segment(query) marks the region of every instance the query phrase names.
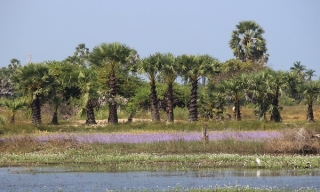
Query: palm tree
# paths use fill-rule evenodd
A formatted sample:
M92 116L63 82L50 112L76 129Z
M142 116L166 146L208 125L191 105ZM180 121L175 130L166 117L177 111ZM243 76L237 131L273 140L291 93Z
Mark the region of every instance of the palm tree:
M244 94L243 95L243 91L245 87L245 82L247 81L243 81L243 77L242 79L238 77L238 78L233 79L231 80L227 80L220 83L222 84L219 84L218 89L221 93L224 93L230 96L232 99L234 103L234 118L237 120L241 120L241 114L240 105L240 101Z
M229 45L233 52L234 56L242 61L250 61L254 63L259 63L259 62L263 64L268 60L268 54L266 54L267 50L266 45L266 40L261 36L264 32L264 30L258 24L253 21L243 21L236 25L236 30L232 31L232 37L230 41L229 40Z
M307 81L310 81L311 80L313 76L317 76L313 73L315 73L315 70L311 69L309 69L305 71L305 76Z
M14 58L10 60L10 64L8 66L9 70L10 68L11 73L15 72L20 66L21 68L21 64L19 60Z
M156 53L154 54L149 56L149 57L142 59L139 63L138 72L142 74L145 74L148 79L149 79L151 99L151 105L152 121L160 121L160 116L158 106L158 101L156 87L156 79L160 72L162 68L162 64L161 60L162 58L162 54L160 53Z
M176 59L174 55L170 53L166 53L168 54L163 54L161 57L161 75L163 76L168 87L167 90L167 110L166 108L167 116L167 121L170 122L174 122L173 103L173 84L178 74L178 64L176 63Z
M208 55L182 55L177 57L177 61L179 64L179 68L181 69L180 73L185 80L189 80L191 83L192 88L190 97L191 96L189 104L189 121L197 121L198 119L198 109L197 100L198 94L197 96L198 86L198 80L203 76L210 75L218 73L218 60Z
M318 80L317 82L313 81L310 81L303 84L298 85L297 89L298 91L299 92L304 95L304 96L307 101L308 106L307 115L307 121L309 122L314 121L313 108L313 102L317 97L320 93L320 83Z
M252 91L253 94L256 102L255 108L254 112L256 117L261 120L266 120L266 114L269 108L273 98L272 93L268 87L267 83L266 83L269 77L267 76L269 76L268 72L264 71L262 71L262 72L250 75L247 81L247 86L249 91Z
M109 83L108 88L109 86L108 94L109 100L109 113L108 122L111 124L118 123L117 108L117 104L115 98L117 94L116 85L116 74L119 69L125 69L129 70L136 61L137 56L137 52L133 49L124 44L116 42L117 43L112 43L108 44L104 43L98 46L94 47L92 52L89 57L89 60L92 65L100 67L104 67L108 69L109 73L108 75L109 79Z
M267 78L265 82L267 90L271 95L272 99L270 106L270 121L280 122L282 120L279 109L279 98L284 88L286 88L288 85L288 73L280 71L277 72L272 70L268 70L267 72L268 74Z
M95 120L94 107L98 107L97 100L98 95L97 90L96 78L96 74L95 70L83 68L79 71L78 72L78 82L82 95L82 109L79 113L83 114L85 113L87 117L86 122L86 124L97 124Z
M58 121L58 110L60 106L63 102L67 102L71 97L78 98L80 98L81 92L79 82L78 83L79 70L84 68L83 66L74 64L66 61L59 62L55 61L50 61L45 63L49 66L49 74L54 77L56 84L55 83L56 87L52 87L51 95L50 95L48 100L53 106L54 110L52 119L51 123L56 125L59 124Z
M50 93L51 89L55 83L54 78L49 73L49 69L47 65L42 63L30 63L18 69L11 79L15 86L16 91L20 91L23 94L31 98L32 118L32 124L37 125L41 124L41 100L45 100L45 99Z
M293 67L290 68L290 69L293 73L297 74L301 81L302 79L303 81L304 76L304 72L306 69L307 68L303 65L302 65L300 61L296 61L295 63L294 61Z
M17 111L24 108L27 104L27 102L23 99L19 98L21 99L16 99L12 100L10 99L6 99L0 100L0 105L4 106L8 109L10 110L10 123L13 124L14 124L15 120L15 115Z
M64 60L70 63L79 65L86 68L87 64L86 62L90 54L89 50L84 43L80 43L82 44L78 44L78 45L75 49L75 51L73 55L68 57L68 58Z

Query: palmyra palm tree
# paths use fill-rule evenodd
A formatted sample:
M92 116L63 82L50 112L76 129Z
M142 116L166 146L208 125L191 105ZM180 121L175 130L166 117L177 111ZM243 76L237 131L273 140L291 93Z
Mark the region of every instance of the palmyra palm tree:
M264 64L268 59L268 54L266 54L267 50L266 45L266 40L261 35L265 32L264 31L261 26L260 26L256 23L253 21L243 21L236 25L236 30L233 31L231 40L229 41L229 45L233 52L234 56L241 60L242 61L250 61L256 63L260 63Z
M16 73L12 77L11 79L15 86L16 91L19 91L26 96L31 97L32 119L32 124L37 125L41 124L41 100L44 100L50 93L51 89L54 85L55 81L54 82L54 77L49 74L49 69L47 65L43 63L30 63L26 65L17 69Z
M318 81L311 81L298 85L297 89L298 91L299 92L304 95L304 96L307 101L308 109L306 118L308 122L314 121L313 108L313 102L320 93L320 82Z
M135 63L138 56L136 50L133 49L124 44L118 42L113 43L103 43L100 45L93 48L92 52L89 57L90 62L93 66L104 67L108 69L109 75L108 73L109 82L108 89L109 87L108 93L109 101L108 99L109 105L109 112L108 123L113 124L118 123L117 104L115 99L117 94L116 85L116 74L119 69L128 69L132 67Z
M139 63L138 69L139 73L145 74L148 79L149 79L151 98L151 105L152 121L160 121L160 116L158 106L158 101L156 89L156 79L159 74L161 70L162 64L161 60L162 58L162 54L160 53L155 53L146 58L142 59Z
M238 77L231 80L227 80L220 83L222 84L219 84L218 89L220 92L225 93L231 97L234 103L234 118L237 120L241 120L240 99L244 96L244 92L243 91L245 87L245 83L242 79Z
M181 69L180 74L185 80L189 80L191 83L192 88L191 90L189 106L189 121L197 121L198 119L198 107L197 103L198 91L198 81L202 76L211 75L218 73L218 63L217 59L214 58L209 55L182 55L177 57L177 61L179 64L179 68Z
M304 77L304 72L306 69L307 68L303 65L302 65L300 61L296 61L295 63L294 61L293 67L290 68L290 69L293 73L297 74L301 81Z
M317 76L313 73L315 73L315 70L311 69L307 69L305 72L305 76L307 81L310 81L311 80L313 76Z
M167 90L167 121L170 122L174 122L173 103L173 84L178 74L178 64L174 55L170 53L166 53L168 54L162 54L161 59L161 63L162 67L161 72L162 78L163 76L168 87Z
M15 115L17 111L23 109L27 104L26 100L21 98L17 99L12 99L14 100L8 99L4 99L0 100L0 105L4 106L5 107L10 110L10 123L13 124L14 124L15 120Z

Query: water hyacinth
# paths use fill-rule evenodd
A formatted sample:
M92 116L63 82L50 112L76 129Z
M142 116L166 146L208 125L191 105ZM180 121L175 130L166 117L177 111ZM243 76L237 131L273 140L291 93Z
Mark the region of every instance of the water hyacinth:
M157 142L176 141L180 140L187 141L201 141L202 137L202 133L198 132L155 132L151 133L96 133L74 134L67 134L63 133L59 134L54 134L38 136L33 138L41 142L47 142L51 140L65 140L74 141L80 143L137 143L148 143ZM208 133L210 141L222 140L231 139L242 141L259 141L272 138L277 138L282 135L278 132L274 131L270 132L262 131L240 131L242 132L234 131L212 131Z

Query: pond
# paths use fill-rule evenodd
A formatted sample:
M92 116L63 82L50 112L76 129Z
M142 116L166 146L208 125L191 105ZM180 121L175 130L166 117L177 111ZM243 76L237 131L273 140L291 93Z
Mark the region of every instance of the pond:
M297 189L310 188L320 190L320 169L292 170L247 170L243 169L239 170L222 169L216 170L184 171L164 172L122 172L118 173L106 172L71 172L67 169L59 168L37 167L28 168L16 167L8 167L6 168L0 168L0 191L68 191L108 191L115 190L119 191L162 190L168 190L176 188L186 189L203 188L214 188L218 186L222 187L227 186L247 186L265 189L275 188L278 189Z

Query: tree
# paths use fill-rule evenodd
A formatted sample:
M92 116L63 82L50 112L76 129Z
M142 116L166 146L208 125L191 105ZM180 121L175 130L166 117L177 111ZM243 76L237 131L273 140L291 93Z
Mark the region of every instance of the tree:
M13 124L14 124L15 120L15 115L17 111L24 108L27 104L27 102L23 99L19 98L21 99L16 99L10 100L12 99L6 99L0 100L0 105L4 106L5 107L10 110L10 123Z
M267 84L269 73L268 75L267 71L263 71L258 73L250 75L248 79L247 80L247 86L248 90L252 92L254 96L255 102L255 108L254 113L256 117L257 118L261 120L266 120L266 114L269 108L273 98L272 94L268 88Z
M21 67L21 64L19 60L14 58L10 60L10 65L9 63L8 67L12 74L13 73L20 67Z
M108 87L109 87L108 93L109 101L108 99L109 105L109 112L108 123L113 124L118 123L117 108L117 104L115 99L117 94L116 83L117 82L116 78L116 74L119 69L130 71L128 69L132 68L138 58L136 50L133 49L124 44L116 42L108 44L104 43L98 46L94 47L90 55L89 59L90 63L94 66L101 67L106 67L108 71L109 83Z
M86 114L87 118L86 120L86 124L96 124L94 111L94 107L98 107L98 97L96 80L96 74L95 70L83 68L78 71L78 85L81 91L82 95L81 100L82 98L82 109L80 113L82 114Z
M269 75L267 76L266 85L267 91L272 94L271 95L272 99L270 107L270 121L280 122L282 120L279 109L279 98L281 94L282 91L287 87L288 83L288 73L280 71L277 72L272 70L270 70L268 71Z
M261 36L264 32L260 25L259 25L253 21L243 21L236 25L236 30L232 31L232 37L230 41L229 40L229 45L233 52L234 56L244 62L249 61L253 62L254 63L260 63L263 65L268 59L268 54L266 54L267 50L266 45L266 40Z
M300 61L296 61L295 63L294 61L293 67L290 68L290 69L293 73L297 74L297 75L301 81L302 80L304 79L304 72L306 69L307 68L303 65L302 65Z
M30 63L18 69L11 79L14 84L16 90L27 96L31 99L32 117L32 124L37 125L41 124L41 101L44 101L48 95L50 95L51 88L55 85L54 77L49 74L49 69L47 65L43 63Z
M218 63L217 59L214 58L209 55L182 55L177 57L177 60L179 64L179 68L181 69L180 74L186 80L190 81L192 86L189 105L189 121L197 121L198 119L198 109L197 100L198 94L197 96L198 86L198 81L200 77L205 76L211 74L216 74L219 72L218 67Z
M314 122L313 107L313 102L320 93L320 83L318 80L317 82L313 81L310 81L303 84L300 84L297 88L298 92L299 92L304 95L305 99L306 99L308 107L307 113L307 117L306 118L308 122Z
M168 86L167 91L167 106L166 110L167 116L167 121L170 122L174 122L173 103L173 84L178 74L178 67L179 67L176 61L176 59L174 55L170 53L166 53L168 54L162 54L161 59L161 73L164 78L167 85Z
M75 51L73 55L68 57L68 58L64 60L66 61L73 64L79 65L83 67L86 67L87 65L87 60L90 53L89 50L90 49L86 47L84 43L80 43L82 44L78 44L78 45L75 49Z
M218 89L220 93L224 93L229 96L230 96L234 103L234 118L237 120L241 120L241 114L240 105L240 101L244 94L243 91L245 87L245 81L239 77L233 79L224 81L219 84Z
M313 73L315 73L315 70L311 69L307 69L309 70L306 70L304 76L305 76L307 81L310 81L311 80L313 76L317 76Z
M156 53L146 58L143 58L139 63L138 69L139 73L144 74L145 74L148 79L149 79L151 99L151 105L152 121L160 121L160 116L158 106L158 101L156 87L156 79L160 72L162 68L161 61L162 56L161 53Z

